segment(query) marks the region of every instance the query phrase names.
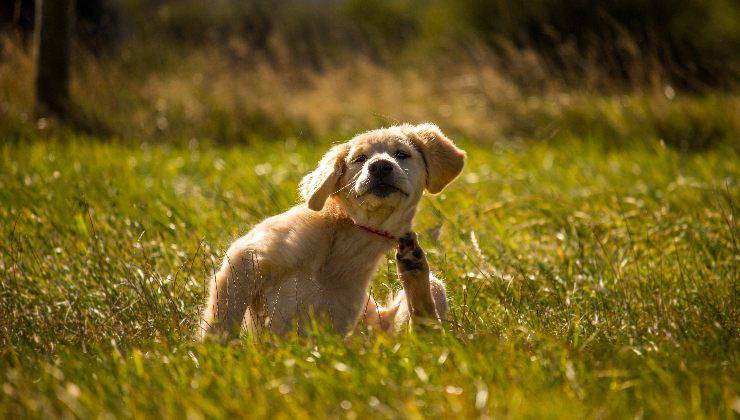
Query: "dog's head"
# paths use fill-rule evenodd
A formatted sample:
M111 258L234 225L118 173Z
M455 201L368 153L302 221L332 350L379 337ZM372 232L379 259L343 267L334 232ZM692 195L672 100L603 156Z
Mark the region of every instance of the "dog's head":
M460 149L433 124L409 125L398 126L370 131L359 135L345 143L334 146L323 158L313 172L305 176L300 185L300 191L310 210L319 211L323 209L327 199L331 198L351 217L359 223L367 223L377 226L393 227L394 222L409 224L425 189L431 193L438 193L460 173L464 165L465 153Z

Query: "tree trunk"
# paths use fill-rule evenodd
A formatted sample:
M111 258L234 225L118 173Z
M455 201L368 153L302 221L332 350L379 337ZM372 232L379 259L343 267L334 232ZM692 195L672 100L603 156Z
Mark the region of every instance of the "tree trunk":
M37 0L36 18L37 60L36 99L36 110L39 115L54 114L63 118L69 113L69 69L72 29L74 17L74 0Z

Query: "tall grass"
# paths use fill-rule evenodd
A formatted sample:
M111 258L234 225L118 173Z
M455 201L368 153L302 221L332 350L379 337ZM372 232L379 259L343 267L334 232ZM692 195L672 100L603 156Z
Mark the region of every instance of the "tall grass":
M733 110L739 106L735 93L687 94L664 84L648 90L601 92L569 88L546 74L536 75L537 61L529 63L526 54L515 58L522 67L515 72L502 68L498 56L480 46L461 56L438 55L427 65L428 57L396 66L380 65L362 57L316 70L254 58L247 64L223 49L197 49L190 52L172 52L157 44L124 55L121 60L99 58L81 53L75 67L72 91L82 129L90 133L121 138L189 142L192 138L232 144L258 138L292 137L301 140L335 135L342 136L371 127L403 121L438 121L452 133L491 143L503 140L547 140L594 134L609 137L614 144L657 139L687 151L738 138L740 119ZM58 132L55 121L36 121L33 112L33 63L30 53L6 38L0 67L0 106L4 114L0 122L0 132L4 138L20 138ZM540 79L536 92L515 81L514 74L531 74ZM154 53L162 62L151 70L137 61Z
M416 225L434 270L448 283L453 319L445 335L403 335L396 340L359 334L347 341L325 331L308 340L271 338L224 347L191 343L206 283L228 243L263 218L288 208L297 198L294 186L330 142L254 141L249 149L213 147L193 142L189 147L116 145L81 139L45 143L7 144L0 150L0 376L0 412L4 415L87 415L156 416L286 415L302 417L320 413L339 416L490 415L573 417L607 416L732 417L738 399L737 228L737 151L723 145L686 155L655 142L614 149L572 138L555 146L543 142L527 146L481 146L460 139L471 159L463 176L440 196L424 198ZM398 285L390 254L373 284L372 293L381 300Z

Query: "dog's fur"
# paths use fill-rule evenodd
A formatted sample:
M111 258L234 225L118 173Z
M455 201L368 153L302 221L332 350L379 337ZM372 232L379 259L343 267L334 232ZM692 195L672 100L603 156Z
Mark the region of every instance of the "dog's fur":
M342 334L352 331L362 317L371 328L395 331L417 319L446 319L447 301L444 285L431 275L424 254L410 230L417 206L425 190L437 194L462 171L465 154L433 124L413 125L404 125L370 131L331 148L313 172L304 177L299 190L305 202L279 215L266 219L230 246L220 270L212 283L201 326L203 338L211 335L234 336L245 326L253 331L266 327L281 335L295 329L304 331L311 317L329 325ZM368 288L381 257L397 244L398 269L404 288L384 309L368 295ZM361 226L400 238L397 242Z

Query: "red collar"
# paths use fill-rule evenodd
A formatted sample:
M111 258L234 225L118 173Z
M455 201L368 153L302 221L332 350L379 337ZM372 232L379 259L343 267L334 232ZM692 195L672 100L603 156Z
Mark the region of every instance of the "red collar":
M397 237L386 231L379 230L371 227L362 225L356 223L352 223L359 228L371 233L378 235L390 240L395 241L397 240Z

